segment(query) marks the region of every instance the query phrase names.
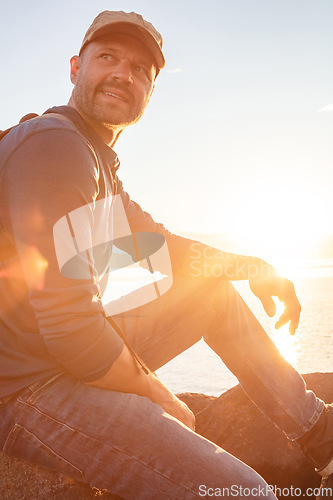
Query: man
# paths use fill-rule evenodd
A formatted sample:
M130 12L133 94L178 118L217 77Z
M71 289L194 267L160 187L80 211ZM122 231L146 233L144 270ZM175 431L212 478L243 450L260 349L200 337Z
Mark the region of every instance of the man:
M97 16L85 36L79 55L71 58L71 78L74 88L68 106L50 109L41 117L24 122L9 132L0 143L1 153L1 269L0 388L0 444L5 453L41 464L126 498L200 498L200 484L212 488L234 488L242 499L244 488L250 488L251 496L275 497L262 479L251 469L210 442L194 433L194 414L155 376L154 371L203 337L233 372L256 405L292 440L296 439L322 475L331 475L333 466L332 408L307 391L303 379L281 356L260 325L228 281L235 279L249 279L252 291L259 297L268 315L275 315L273 294L286 304L278 325L289 323L291 334L297 329L300 307L291 282L277 275L273 268L259 259L218 252L203 245L171 234L128 197L117 175L119 162L112 148L125 128L139 120L150 99L158 73L164 66L161 36L152 25L135 13L105 11ZM136 261L154 280L124 297L106 301L105 282L113 270L125 267ZM221 267L222 278L206 277L200 272L193 273L193 248L197 253L196 270L205 264L206 251L214 252L214 263Z

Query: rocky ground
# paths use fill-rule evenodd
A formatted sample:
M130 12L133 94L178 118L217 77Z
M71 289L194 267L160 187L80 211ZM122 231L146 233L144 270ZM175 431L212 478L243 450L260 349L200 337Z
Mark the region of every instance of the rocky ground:
M288 441L267 418L263 416L248 398L240 387L236 386L218 398L198 394L188 393L180 396L196 414L197 432L216 443L245 462L259 472L269 484L274 485L278 488L301 488L303 493L308 488L319 487L320 479L303 457L296 444ZM96 499L106 500L119 498L106 491L93 488L51 471L23 462L0 453L0 500L75 500ZM313 389L325 402L333 402L333 373L316 373L304 375L309 389ZM296 496L280 495L285 500Z

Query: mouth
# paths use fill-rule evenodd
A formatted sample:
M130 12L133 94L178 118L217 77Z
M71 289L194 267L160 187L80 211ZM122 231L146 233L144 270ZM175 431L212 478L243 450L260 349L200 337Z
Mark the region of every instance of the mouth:
M127 99L123 96L119 94L113 92L105 91L104 90L103 94L110 97L120 100L124 102L127 102Z

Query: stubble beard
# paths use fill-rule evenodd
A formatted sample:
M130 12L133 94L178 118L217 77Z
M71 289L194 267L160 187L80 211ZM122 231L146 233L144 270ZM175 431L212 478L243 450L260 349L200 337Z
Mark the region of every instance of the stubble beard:
M140 108L132 103L133 99L127 90L128 99L127 110L120 111L116 109L112 110L110 105L104 107L98 98L101 96L101 88L98 87L94 89L86 88L78 81L73 90L73 99L78 110L91 121L91 122L110 130L116 127L124 128L137 122L141 117L144 111L145 107L143 104Z

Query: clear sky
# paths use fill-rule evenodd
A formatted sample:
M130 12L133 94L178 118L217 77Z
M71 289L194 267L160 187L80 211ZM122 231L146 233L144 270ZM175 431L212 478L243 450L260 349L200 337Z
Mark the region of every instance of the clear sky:
M113 1L95 0L13 1L2 4L0 20L1 72L0 129L16 123L27 112L41 113L50 106L67 103L71 90L68 59L77 52L85 32L94 17L102 10L134 10L153 23L164 36L167 65L158 78L151 102L141 122L125 131L115 148L121 160L120 175L130 195L172 231L191 231L213 233L229 232L242 234L260 244L271 240L276 245L307 245L323 232L333 232L333 143L332 139L333 123L333 4L332 0L157 0Z

